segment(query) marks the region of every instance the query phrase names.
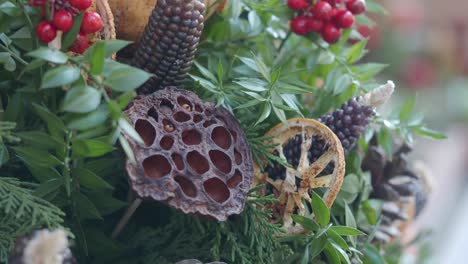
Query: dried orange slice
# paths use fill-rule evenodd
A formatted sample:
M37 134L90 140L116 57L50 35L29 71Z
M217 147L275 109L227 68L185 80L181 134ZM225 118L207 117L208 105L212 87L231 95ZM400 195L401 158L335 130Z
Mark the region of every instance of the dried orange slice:
M345 161L344 152L339 139L330 129L321 123L312 119L298 118L294 118L278 125L271 129L265 136L271 138L270 143L277 145L272 151L284 160L289 160L288 163L292 165L291 168L283 168L284 173L279 177L274 177L267 171L262 174L257 166L256 175L256 184L262 183L267 185L271 191L278 198L279 202L273 206L273 221L283 221L283 227L288 234L301 232L304 230L299 226L295 226L291 216L294 214L307 215L307 208L306 203L311 201L310 193L313 189L320 188L326 189L322 198L328 207L331 207L337 195L341 188L345 171ZM321 155L314 160L309 160L310 152L318 143L322 149ZM296 144L295 148L297 151L291 153L291 144ZM295 154L295 158L290 156ZM295 161L291 162L292 157Z

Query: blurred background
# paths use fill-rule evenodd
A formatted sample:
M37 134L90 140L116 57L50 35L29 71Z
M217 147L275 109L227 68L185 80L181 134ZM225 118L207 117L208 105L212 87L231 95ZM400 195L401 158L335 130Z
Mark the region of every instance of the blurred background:
M371 51L367 58L371 61L376 61L390 64L382 78L396 81L398 91L393 103L395 107L400 106L406 98L416 94L416 109L424 114L428 126L444 133L449 139L440 141L417 138L415 142L414 152L409 157L415 161L422 161L433 178L432 191L428 204L420 217L414 222L404 240L409 241L414 238L415 233L422 230L433 230L428 240L431 257L422 263L468 263L466 256L468 248L468 104L468 11L468 1L464 0L441 1L437 0L394 0L381 2L388 11L387 15L375 18L378 23L374 28L362 27L358 31L370 38L368 47ZM409 252L401 263L415 263L412 252Z

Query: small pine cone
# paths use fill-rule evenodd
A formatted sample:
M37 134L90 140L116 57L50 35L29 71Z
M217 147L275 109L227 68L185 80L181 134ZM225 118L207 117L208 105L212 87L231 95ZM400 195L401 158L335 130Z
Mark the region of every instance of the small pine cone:
M360 104L359 100L356 98L352 98L341 106L341 108L320 118L319 121L328 126L337 136L340 140L345 151L351 150L355 145L361 135L368 125L371 119L375 114L375 113L372 107Z
M205 6L202 0L159 0L150 17L139 46L133 59L132 65L156 75L139 88L139 94L148 94L168 86L177 86L181 84L191 67L204 25L204 18Z

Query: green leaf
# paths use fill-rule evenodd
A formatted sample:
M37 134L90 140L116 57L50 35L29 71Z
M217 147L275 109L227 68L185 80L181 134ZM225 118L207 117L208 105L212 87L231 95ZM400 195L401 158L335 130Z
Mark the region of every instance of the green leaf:
M80 219L84 220L87 219L98 219L102 220L102 218L98 210L94 204L83 194L79 192L77 192L75 197L77 209L78 210Z
M81 12L81 13L73 18L73 25L71 29L67 32L64 35L62 41L62 49L63 51L67 51L70 46L72 45L76 38L79 32L82 22L84 16L84 12Z
M38 68L46 64L47 62L41 59L36 59L32 61L27 65L26 66L24 70L25 72L29 72Z
M345 262L347 264L351 264L351 262L348 255L344 249L343 249L339 246L333 242L330 242L330 244L334 247L336 251L339 255L341 260Z
M262 122L269 117L272 109L270 108L272 108L270 104L270 103L266 102L268 103L264 103L261 113L256 123L256 125L257 125Z
M9 154L7 147L6 148L5 144L1 143L0 148L0 168L1 168L3 164L7 163L10 157Z
M74 66L64 65L52 69L46 72L42 80L41 89L45 89L58 87L68 85L72 83L78 79L81 75L80 69Z
M312 192L312 199L311 203L313 211L318 222L322 227L326 226L329 223L330 219L330 213L329 209L326 205L325 203L319 195L314 192Z
M72 174L74 178L78 179L79 184L91 190L109 189L112 190L113 186L108 183L97 175L91 171L83 168L75 168L72 170Z
M125 92L134 90L146 82L151 76L150 74L142 70L132 67L127 66L123 68L115 70L116 71L111 72L104 82L105 85L116 91Z
M204 67L197 62L194 62L195 65L202 75L206 78L215 83L217 83L217 79L214 75L210 70Z
M331 240L332 240L341 247L346 250L349 250L349 247L346 241L337 233L330 228L327 232L327 234Z
M367 44L367 39L363 39L365 40L360 41L352 46L347 53L346 58L346 60L348 64L352 64L358 61L365 53L365 48Z
M255 78L249 78L245 79L242 79L238 81L235 81L233 82L251 91L258 92L262 92L267 90L266 85L267 87L268 83L262 80Z
M1 12L12 17L17 16L21 13L21 9L19 7L12 3L8 1L5 2L1 4L0 5L0 12Z
M56 157L45 151L36 149L37 148L23 147L15 147L14 149L17 155L23 160L39 166L46 167L54 167L62 164L62 162L56 158Z
M106 40L105 43L105 57L108 58L112 56L125 47L132 43L131 41L117 40Z
M351 67L352 71L356 74L357 78L361 81L365 81L369 80L388 66L388 65L384 64L374 63L367 63L363 64L360 64L352 66Z
M367 245L366 245L362 251L363 255L364 253L364 258L362 259L364 264L387 264L383 257L382 256L379 251L375 246L369 244Z
M316 231L320 229L320 227L313 219L305 217L306 216L292 215L292 217L293 221L301 225L307 230L312 231Z
M44 122L46 122L47 126L49 130L53 135L54 137L64 133L67 130L62 120L52 113L46 108L34 103L33 102L33 107L35 111Z
M356 221L354 215L351 210L348 204L345 204L345 222L346 226L357 229L357 226ZM356 244L356 239L353 237L349 237L350 240L354 247Z
M326 263L333 264L340 264L341 262L338 253L334 247L332 246L330 242L326 243L324 251L324 252L328 260L328 262Z
M91 74L98 75L102 73L104 66L105 55L106 49L106 42L102 41L97 41L93 46L85 52L89 52L90 58L90 63L91 65L90 70ZM85 54L85 58L86 56L88 54Z
M405 102L401 108L399 116L401 122L406 122L411 116L411 114L414 109L416 98L414 95L407 100Z
M58 50L53 50L48 48L42 47L34 51L28 53L25 55L30 56L39 59L40 59L53 63L59 64L63 64L67 62L68 60L68 56L64 53Z
M63 105L63 110L74 113L87 113L96 110L100 104L101 100L101 95L100 91L92 87L88 86L82 87L75 87L71 89L66 93Z
M327 236L323 235L322 236L315 238L311 241L309 246L307 247L310 248L310 254L309 252L310 258L310 259L314 259L316 257L322 252L325 247L327 240Z
M73 156L78 157L99 157L108 153L114 150L114 147L110 144L97 140L73 140L72 142L72 146Z
M43 132L35 131L30 131L28 132L20 132L16 134L18 137L22 139L22 142L35 148L48 149L53 149L57 148L64 147L64 144L55 138Z
M352 82L350 75L344 74L337 79L334 85L333 93L334 95L338 95L343 93L348 89Z
M135 129L126 119L122 118L120 118L119 123L119 127L129 136L139 144L144 145L144 141L143 140L139 134Z
M438 140L444 139L448 139L446 138L448 137L443 134L436 131L423 126L419 127L411 127L411 130L415 133L419 135L435 139L440 139Z
M132 165L136 166L136 159L132 149L130 146L130 145L127 140L126 140L124 136L120 135L122 136L119 136L119 141L122 148L126 154L126 155L128 159Z
M49 194L54 192L61 188L64 184L64 182L62 178L53 178L43 183L35 190L33 194L36 196L43 198Z
M87 194L88 197L93 203L96 207L102 216L103 215L107 215L115 212L127 206L127 203L123 201L117 199L113 197L111 192L97 191L95 192L91 192Z
M301 260L300 264L308 264L309 262L309 246L306 246L304 251L303 256Z
M342 236L346 235L346 236L350 235L351 236L356 236L362 235L366 234L362 232L354 228L353 228L346 226L332 226L330 229Z
M100 107L96 110L92 112L85 115L81 115L80 117L72 119L67 125L70 129L82 130L86 130L91 129L99 125L104 123L108 120L109 116L109 111L106 106L101 106L103 107Z

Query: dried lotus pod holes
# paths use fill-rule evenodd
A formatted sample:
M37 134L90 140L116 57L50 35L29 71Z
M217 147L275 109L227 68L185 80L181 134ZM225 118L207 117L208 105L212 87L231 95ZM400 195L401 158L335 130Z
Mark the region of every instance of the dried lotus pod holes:
M212 217L220 221L225 221L229 215L242 213L247 195L253 176L253 164L251 154L244 134L234 116L223 108L216 108L211 104L204 104L193 92L176 89L171 87L146 96L139 96L126 111L131 122L145 143L141 145L134 141L129 135L125 135L135 155L137 163L135 167L128 160L126 166L132 189L142 198L149 198L160 201L164 201L187 214L198 214Z

